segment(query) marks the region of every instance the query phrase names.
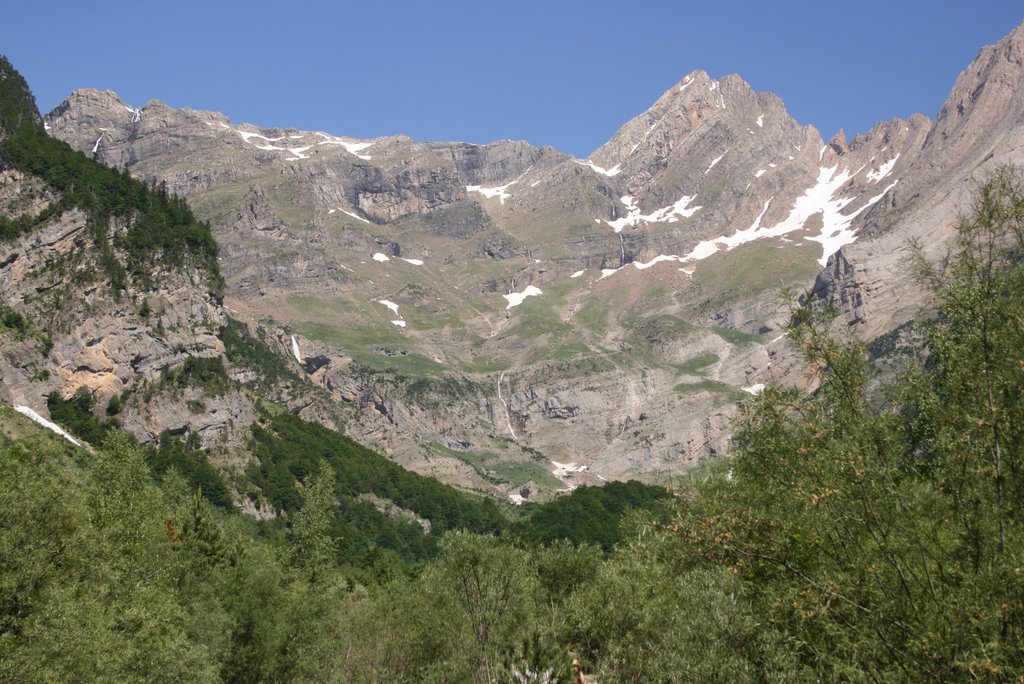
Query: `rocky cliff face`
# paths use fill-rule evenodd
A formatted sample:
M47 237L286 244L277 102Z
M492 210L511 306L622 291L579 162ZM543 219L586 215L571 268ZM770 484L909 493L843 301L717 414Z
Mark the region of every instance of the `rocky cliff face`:
M969 211L972 193L987 171L1004 164L1024 164L1024 24L998 43L982 49L976 59L961 73L948 98L924 137L916 140L900 160L900 185L855 223L861 239L843 250L841 278L828 277L837 267L828 268L818 283L819 292L832 301L841 302L852 289L859 291L859 318L863 334L873 337L897 326L915 315L924 296L913 280L913 256L908 244L918 242L927 256L934 259L944 254L946 242L951 235L958 215ZM904 126L913 128L914 118Z
M4 304L24 318L29 332L10 329L3 331L4 344L0 358L0 397L10 404L27 405L45 416L46 396L55 391L66 398L85 387L103 409L111 399L159 384L164 371L181 365L189 357L219 356L225 351L217 333L225 322L223 310L209 292L206 274L194 268L162 273L159 286L115 292L107 283L94 277L100 268L85 214L74 208L13 242L0 243L0 289L4 294ZM209 445L227 438L229 423L243 425L252 420L251 403L235 395L208 401L209 411L188 413L184 405L198 394L163 403L158 411L140 402L125 404L124 420L143 441L151 440L164 430L181 431L192 429ZM23 198L22 207L36 214L47 193L37 181L15 170L7 170L0 181L0 192L6 198ZM111 223L108 239L115 242L125 225Z
M311 378L362 414L348 430L411 465L453 456L468 465L489 458L577 465L548 468L574 482L670 472L725 448L737 400L775 378L801 383L801 369L781 334L789 314L779 303L780 286L810 289L841 306L847 321L872 336L891 329L918 311L923 298L912 286L905 238L926 235L939 250L943 233L971 190L969 179L989 165L1019 160L1022 134L1021 34L1022 29L985 51L962 75L935 123L920 115L879 124L865 135L823 141L816 130L793 121L776 95L755 92L736 75L716 80L701 71L690 73L586 160L511 140L484 145L416 142L402 137L356 140L325 133L234 124L218 113L170 109L156 100L137 110L110 93L78 90L45 118L51 133L104 161L183 193L212 225L221 244L228 304L241 315L273 323L317 353L298 352Z

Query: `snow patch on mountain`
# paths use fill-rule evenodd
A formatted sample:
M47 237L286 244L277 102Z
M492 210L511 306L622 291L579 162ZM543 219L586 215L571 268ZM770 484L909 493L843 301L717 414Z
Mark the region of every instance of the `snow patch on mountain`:
M235 132L242 138L244 142L253 146L261 150L271 150L286 151L286 148L269 144L271 143L278 142L284 139L284 136L270 138L261 134L254 132L235 129L220 121L220 125L227 130ZM260 144L252 142L253 138L263 140L265 144Z
M338 212L339 211L351 217L364 222L369 223L368 220L342 208L338 208ZM329 213L333 213L332 209Z
M788 216L776 225L765 227L761 223L774 197L766 201L760 213L746 229L736 230L733 234L700 241L686 256L660 255L649 262L633 262L638 269L645 269L663 261L677 261L683 263L704 260L722 249L729 250L752 241L765 238L776 238L803 229L808 219L816 215L821 215L822 225L820 234L806 238L822 245L822 255L818 262L823 266L827 263L828 258L842 247L855 241L857 235L849 228L855 217L881 199L898 181L894 182L879 194L870 198L857 210L848 214L841 213L844 208L859 198L855 197L833 197L843 185L860 171L839 170L837 166L821 167L815 184L796 200ZM631 212L630 217L613 222L613 226L631 218L647 219ZM627 207L633 207L632 196L622 198ZM603 278L617 271L610 269L601 272Z
M724 157L728 150L719 156L712 161L707 168L704 173L705 176L709 171Z
M567 463L563 463L552 461L551 463L554 467L553 475L567 485L569 491L575 489L577 485L572 482L567 481L572 479L574 474L578 473L582 473L588 470L588 465L577 466L575 462Z
M613 229L615 233L619 233L627 226L636 225L639 215L639 208L635 205L633 196L629 195L620 196L620 200L625 206L627 211L627 215L611 221L606 221Z
M709 92L718 92L720 102L718 106L724 109L727 107L724 101L724 95L719 87L719 82L716 80L711 80L709 86Z
M613 177L617 175L621 172L621 162L609 169L604 168L597 165L588 159L589 160L573 160L579 164L588 167L598 173L609 177Z
M898 180L894 181L876 196L869 198L863 206L851 214L847 215L836 214L832 223L825 223L821 233L817 236L811 236L807 239L822 244L823 254L819 261L820 265L824 267L829 257L845 245L852 243L856 240L856 233L848 228L855 217L877 202L897 184ZM844 203L852 200L843 200Z
M776 237L802 229L809 218L820 213L823 227L819 235L807 238L823 245L823 255L818 261L823 267L830 256L843 246L856 240L856 236L849 228L854 218L867 208L881 199L893 186L891 185L878 195L869 199L862 207L849 214L841 213L845 207L855 201L857 197L833 198L837 191L852 177L861 171L852 172L847 169L839 171L837 166L821 167L816 183L806 190L795 202L787 217L774 226L764 227L760 225L771 199L766 202L762 211L749 227L729 235L702 241L681 261L695 261L707 258L722 248L729 250L758 239Z
M292 334L291 339L292 352L297 362L302 363L302 359L298 343L296 337Z
M632 264L637 270L644 270L653 266L658 263L666 261L678 261L679 257L675 255L658 255L650 261L646 262L633 261Z
M391 260L387 255L378 252L378 253L373 254L372 259L381 263L386 262Z
M505 191L517 181L513 181L502 186L494 187L484 187L477 185L470 185L466 186L467 192L473 192L481 194L485 197L490 198L498 197L502 205L506 200L512 196Z
M377 300L377 302L387 307L394 315L398 316L398 319L389 321L394 325L401 328L406 328L406 321L403 320L399 311L399 305L389 300Z
M483 195L489 198L498 197L501 204L504 204L506 199L512 197L507 191L510 187L516 184L524 178L533 169L532 165L516 178L502 186L494 187L484 187L477 185L470 185L466 186L467 192L475 192Z
M866 178L872 183L876 183L886 177L891 173L894 166L899 158L900 154L898 154L887 162L883 164L875 171L870 172L866 174Z
M272 144L285 140L300 140L306 137L306 134L296 134L284 135L272 138L256 132L234 128L223 122L218 122L223 129L237 133L242 138L244 142L260 150L289 152L292 156L285 159L289 161L294 161L311 158L306 153L313 145L290 148ZM354 142L319 132L314 134L322 138L315 145L333 145L340 146L350 153L364 160L371 160L372 156L357 154L362 150L372 146L374 142Z
M538 296L544 294L541 290L535 286L531 285L525 288L524 291L519 293L511 292L502 296L509 302L506 309L510 309L522 303L527 297L534 296Z
M372 146L375 142L355 142L320 132L315 134L323 139L316 144L321 145L334 145L343 147L348 152L366 161L373 159L370 155L362 155L358 153Z
M38 424L59 435L77 446L83 446L80 442L56 424L46 419L29 407L21 405L15 405L14 410L20 414L24 415Z
M651 222L665 222L672 223L677 221L679 216L686 218L690 218L698 211L703 208L702 206L690 207L690 203L697 197L695 196L684 195L673 204L662 209L658 210L645 219Z
M604 221L612 227L615 233L620 233L626 226L638 226L641 222L652 223L662 222L669 223L674 223L678 221L679 217L690 218L698 211L704 207L700 206L689 207L696 196L685 195L671 205L664 207L646 215L641 214L633 196L625 195L620 198L627 210L627 216L610 221Z
M235 132L242 136L242 139L252 144L252 138L258 138L262 140L266 140L268 142L278 142L285 139L284 134L274 138L269 138L266 136L259 133L254 133L251 131L244 131L236 130ZM231 128L225 124L224 124L220 124L225 128ZM278 147L278 149L284 149L284 147Z
M295 161L305 159L310 159L309 155L303 154L313 146L304 146L306 147L288 148L286 149L294 156L286 158L287 161Z

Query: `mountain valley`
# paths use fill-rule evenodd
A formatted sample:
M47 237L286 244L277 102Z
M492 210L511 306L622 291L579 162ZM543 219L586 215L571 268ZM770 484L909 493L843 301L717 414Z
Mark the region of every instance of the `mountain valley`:
M223 353L215 333L231 315L259 331L295 373L321 389L282 388L284 402L299 415L341 430L413 470L505 498L633 477L668 483L706 457L726 453L738 405L770 381L806 387L814 384L785 335L790 313L782 291L812 292L862 336L877 338L919 315L924 295L914 280L910 240L920 240L926 257L938 257L979 173L1020 158L1020 29L984 51L962 75L935 123L920 115L879 124L866 135L822 141L814 127L798 125L772 93L756 93L736 75L717 80L698 70L688 75L585 160L513 140L481 145L418 142L399 136L369 140L234 124L218 113L174 109L156 101L136 109L109 92L78 90L43 119L48 132L98 160L183 197L213 229L224 286L224 309L186 288L133 302L89 304L98 314L50 355L46 381L38 381L42 367L5 373L6 399L41 412L50 391L69 397L84 385L102 406L133 384L132 374L151 380L187 355ZM197 434L203 446L226 445L236 452L255 413L250 399L207 400L207 411L188 410L189 395L153 408L128 406L124 425L143 441L155 440L162 431ZM29 277L56 255L68 254L87 222L84 217L31 236L2 260L5 291L23 302L54 286ZM144 304L173 335L144 352L109 323ZM10 202L26 193L16 170L3 186ZM27 192L34 212L46 205L46 190Z
M928 257L940 254L956 215L969 201L971 180L988 168L1020 160L1020 28L965 70L935 122L920 115L884 123L848 142L841 133L826 143L813 127L799 125L771 93L756 93L736 75L717 80L700 71L689 74L585 160L513 140L481 145L418 142L400 136L361 141L326 133L235 124L218 113L171 108L156 100L136 109L109 92L78 90L44 119L50 133L109 165L185 196L217 236L228 311L273 330L277 347L336 401L357 409L345 430L408 467L466 486L515 492L523 484L562 487L545 472L573 485L639 476L665 482L708 455L725 453L738 402L772 380L806 387L810 380L783 334L790 314L781 291L814 291L865 337L881 336L918 315L924 295L914 283L910 239L922 239ZM520 463L518 478L498 475L506 463Z
M917 114L829 140L791 118L778 96L756 92L740 78L692 71L585 160L523 142L422 142L399 136L360 140L333 133L241 125L216 112L127 103L113 92L77 90L44 117L24 77L0 56L0 681L401 682L1024 681L1024 237L1024 30L1023 23L966 67L934 121Z

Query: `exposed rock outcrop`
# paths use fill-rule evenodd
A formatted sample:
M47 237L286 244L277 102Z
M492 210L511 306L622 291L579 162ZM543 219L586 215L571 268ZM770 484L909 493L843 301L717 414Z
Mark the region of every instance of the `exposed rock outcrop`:
M12 242L0 242L0 286L4 305L25 319L25 332L0 328L0 398L8 403L28 406L45 417L47 397L52 391L67 399L84 387L94 399L99 412L114 398L126 397L147 388L157 392L165 371L181 366L188 357L221 357L225 349L217 334L226 321L224 311L209 289L208 274L194 267L162 271L153 279L160 284L144 287L133 286L119 292L95 274L102 271L85 214L73 208ZM120 418L128 430L145 443L165 430L197 432L203 444L225 443L236 438L234 425L240 429L252 420L251 402L237 393L213 400L206 412L187 411L186 403L201 398L187 393L177 401L162 402L158 411L148 402L125 402ZM38 183L10 169L0 179L0 193L17 198L23 193L40 198ZM107 239L115 243L126 226L112 222ZM26 211L34 212L36 202L21 202Z

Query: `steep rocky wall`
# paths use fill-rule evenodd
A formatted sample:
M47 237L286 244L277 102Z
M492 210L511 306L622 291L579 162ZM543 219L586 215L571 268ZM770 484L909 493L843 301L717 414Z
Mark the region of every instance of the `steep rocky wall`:
M159 384L164 371L181 365L189 357L221 356L225 350L217 334L226 321L222 307L210 294L206 272L190 268L154 273L158 286L142 288L133 285L116 293L102 275L86 215L73 209L12 242L0 242L0 286L4 305L27 320L27 331L2 330L3 343L0 352L0 397L8 403L28 406L46 416L46 396L54 391L67 399L82 387L91 392L101 412L111 399ZM237 393L209 400L212 411L185 415L187 401L201 399L195 392L154 407L143 402L125 404L124 425L143 441L149 441L164 430L181 431L185 425L199 434L206 445L225 439L231 423L243 426L252 420L251 402ZM38 184L10 169L0 177L0 196L23 193L39 194ZM107 238L115 242L124 225L111 224ZM30 210L39 206L30 201L23 206Z
M912 130L916 149L902 173L899 187L865 214L860 232L864 238L845 248L819 279L816 289L829 301L840 305L851 300L862 313L854 314L862 334L870 338L889 331L915 316L927 293L915 281L912 242L920 246L925 257L934 261L944 255L958 216L969 212L973 193L987 172L1002 164L1024 164L1024 24L996 44L983 48L976 59L962 72L931 126L913 118L903 126Z

